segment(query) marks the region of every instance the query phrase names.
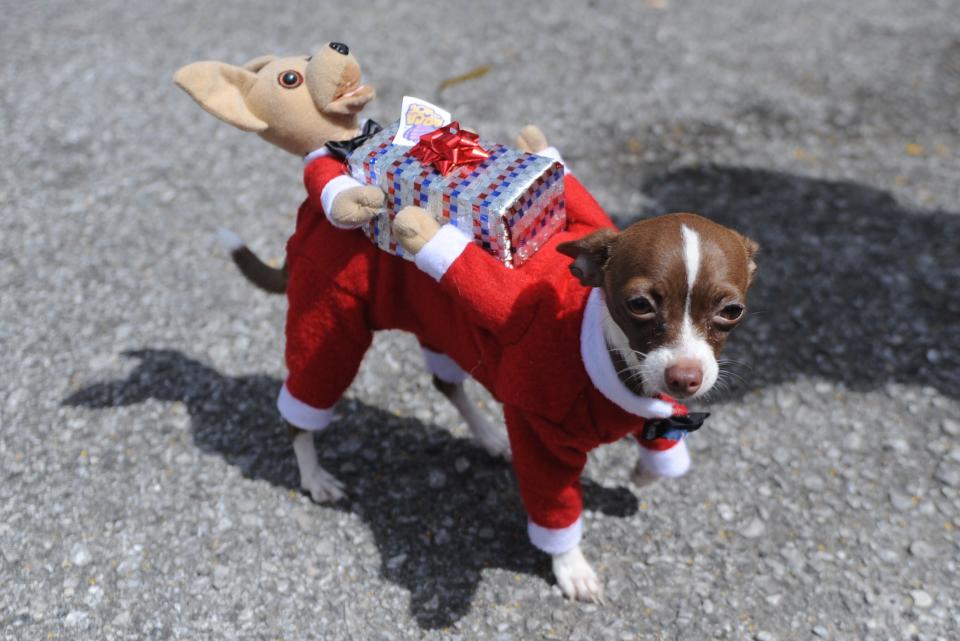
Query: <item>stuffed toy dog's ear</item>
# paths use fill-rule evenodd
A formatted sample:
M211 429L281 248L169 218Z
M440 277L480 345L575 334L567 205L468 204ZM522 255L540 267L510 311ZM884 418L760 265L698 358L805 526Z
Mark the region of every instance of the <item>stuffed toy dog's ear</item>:
M574 259L569 268L571 272L584 286L595 287L602 286L604 269L611 256L618 234L613 229L603 228L583 238L563 243L557 246L557 251Z
M249 61L244 64L243 68L254 73L258 73L265 66L277 58L275 55L268 54L260 56Z
M245 101L245 96L256 80L256 74L248 70L219 62L207 61L189 64L178 70L174 76L174 82L183 89L203 108L216 117L244 131L261 132L267 129L268 125L249 110Z

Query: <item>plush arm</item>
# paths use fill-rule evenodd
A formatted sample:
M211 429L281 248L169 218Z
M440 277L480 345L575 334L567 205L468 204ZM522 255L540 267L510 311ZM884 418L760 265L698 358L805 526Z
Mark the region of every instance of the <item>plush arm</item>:
M304 175L304 183L311 201L320 205L327 219L336 227L350 229L358 225L343 225L331 216L334 201L341 193L352 188L364 185L348 174L346 165L341 161L329 155L323 155L310 161L305 168Z
M524 305L524 292L529 294L534 284L523 270L510 269L473 242L467 234L450 224L445 224L416 254L415 261L419 268L439 282L441 288L449 294L481 327L498 334L508 343L512 341L511 331L521 331L527 327L522 317L531 311L531 305Z

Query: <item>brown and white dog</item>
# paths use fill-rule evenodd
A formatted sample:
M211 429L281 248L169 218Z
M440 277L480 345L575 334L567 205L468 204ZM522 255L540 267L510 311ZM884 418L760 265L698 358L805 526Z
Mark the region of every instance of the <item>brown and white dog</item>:
M281 394L279 408L291 427L303 487L318 501L343 497L343 486L317 463L312 431L323 430L332 418L332 404L350 382L375 329L396 328L411 331L420 339L437 387L456 405L478 440L490 453L515 456L515 469L531 520L528 529L535 545L553 556L553 571L565 596L598 601L603 586L581 553L579 475L591 447L635 433L646 419L666 419L676 408L652 396L663 391L682 400L701 397L715 385L719 370L717 358L728 334L743 318L757 245L740 234L692 214L674 214L639 222L619 233L575 179L567 177L569 225L520 270L507 270L450 226L441 226L423 210L409 207L396 217L395 232L415 263L381 252L354 228L376 214L383 199L374 187L353 187L307 200L290 244L288 363L292 372ZM210 113L292 152L312 158L325 143L357 134L356 114L373 94L359 85L359 68L341 44L333 43L311 58L259 59L242 68L216 63L195 63L178 72L176 81ZM641 447L634 478L640 483L686 473L690 459L683 439L663 449ZM462 382L468 372L503 401L510 441L486 422L464 395ZM540 130L527 128L517 143L530 153L549 152ZM329 401L311 404L305 396L321 388ZM308 207L311 200L324 201L324 208Z

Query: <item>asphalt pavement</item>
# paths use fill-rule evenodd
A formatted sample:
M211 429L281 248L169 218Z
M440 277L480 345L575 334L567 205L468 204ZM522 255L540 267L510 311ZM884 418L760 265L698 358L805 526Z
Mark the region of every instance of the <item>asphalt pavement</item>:
M960 638L960 24L957 1L657 0L606 2L135 2L5 2L0 29L0 626L1 639L387 639L952 640ZM171 84L171 75L182 64L208 58L239 64L263 53L306 53L329 39L349 43L379 94L368 115L393 120L406 93L437 102L486 137L508 142L528 121L540 125L587 187L621 223L669 211L694 210L751 235L763 247L749 317L728 344L727 384L710 401L711 421L690 440L695 467L680 481L639 489L628 482L635 455L629 442L597 450L587 467L585 553L606 581L607 606L566 602L553 582L548 559L526 542L525 519L510 469L474 447L453 408L431 387L412 338L395 332L379 335L332 428L316 439L322 464L348 485L349 498L333 506L317 506L298 492L297 469L273 400L283 379L283 297L260 293L243 280L216 243L213 230L222 224L240 232L261 255L280 261L303 193L300 160L213 119ZM501 421L497 404L473 389L493 418Z

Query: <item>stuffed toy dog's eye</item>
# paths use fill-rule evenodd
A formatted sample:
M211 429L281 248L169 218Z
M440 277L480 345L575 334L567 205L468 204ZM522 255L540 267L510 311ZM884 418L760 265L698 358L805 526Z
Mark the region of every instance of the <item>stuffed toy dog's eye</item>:
M626 307L634 316L643 317L653 314L655 310L651 302L647 298L640 296L626 299Z
M292 89L301 85L303 81L303 77L302 74L294 70L290 70L281 72L278 77L278 81L281 86L288 89Z

